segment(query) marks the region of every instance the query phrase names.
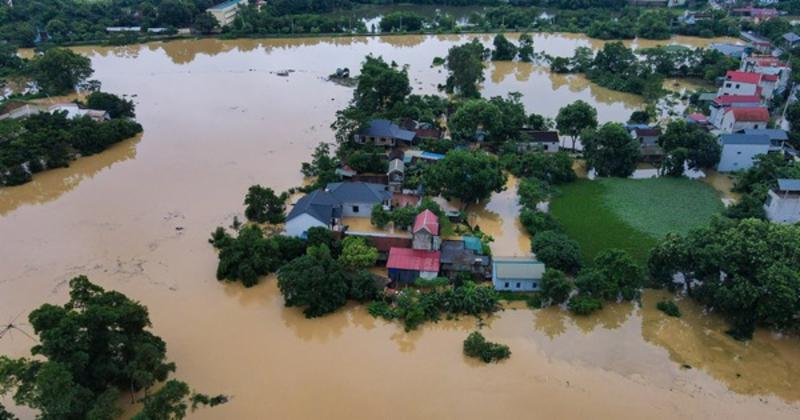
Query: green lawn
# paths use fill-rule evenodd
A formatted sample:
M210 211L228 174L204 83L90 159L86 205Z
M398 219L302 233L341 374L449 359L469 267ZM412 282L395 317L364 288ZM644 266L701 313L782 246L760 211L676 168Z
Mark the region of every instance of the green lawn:
M679 178L664 178L637 180L612 178L593 181L580 180L560 188L561 192L550 204L550 212L564 227L568 235L579 242L584 257L588 262L603 249L618 248L626 250L640 263L645 264L649 251L659 238L670 232L687 233L690 229L708 224L712 215L723 210L723 205L717 192L710 186L702 182Z

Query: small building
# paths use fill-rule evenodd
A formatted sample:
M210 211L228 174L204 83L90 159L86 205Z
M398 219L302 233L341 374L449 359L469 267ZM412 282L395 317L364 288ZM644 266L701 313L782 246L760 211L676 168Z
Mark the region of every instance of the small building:
M792 48L796 48L794 47L800 46L800 35L797 34L793 32L788 32L782 36L786 46L791 49Z
M739 37L743 40L747 42L752 49L760 52L767 53L771 51L772 47L771 42L766 39L761 37L750 31L741 31Z
M367 218L371 217L372 209L374 205L379 203L389 208L392 195L387 189L387 186L382 184L359 182L340 182L328 184L325 190L340 204L343 217L363 217Z
M692 113L686 116L685 120L691 124L696 124L701 126L706 127L710 124L708 117L701 113Z
M426 151L420 150L407 150L404 155L404 161L407 165L412 163L416 160L438 161L444 159L445 155Z
M347 165L342 165L335 170L335 174L343 178L352 178L359 174L356 171Z
M389 277L392 281L391 286L396 287L402 285L412 284L419 278L428 279L432 279L438 276L440 265L440 252L406 248L392 247L389 252L388 260L386 265Z
M441 246L441 251L440 270L444 276L452 279L461 273L468 273L483 280L491 278L490 261L490 257L481 254L480 249L476 250L467 244L466 237L461 240L443 240ZM476 239L478 238L470 237Z
M81 118L87 116L95 121L102 122L110 119L109 113L103 110L97 110L80 108L78 104L72 103L65 103L61 104L56 104L49 107L47 112L52 113L59 112L66 113L66 117L69 119Z
M226 26L232 23L238 14L240 6L247 3L248 0L228 0L224 2L208 8L206 11L216 18L220 26Z
M388 120L382 119L377 119L369 122L366 127L358 131L354 136L354 141L359 144L371 144L379 146L385 146L412 145L416 137L416 133L412 131L403 129L396 124Z
M762 77L757 73L730 70L726 74L722 86L719 90L718 95L722 96L727 95L759 95L758 88Z
M334 230L341 221L342 215L342 208L341 203L326 191L320 189L311 192L300 199L293 207L287 217L284 230L287 236L298 237L305 238L309 229L316 227L322 227Z
M439 235L439 222L438 217L430 210L427 209L417 215L412 229L413 239L413 243L412 248L420 250L426 250L430 251L439 249L441 241Z
M661 129L658 127L637 127L630 130L631 136L639 142L641 155L644 160L653 161L660 160L664 154L662 148L657 144L661 134Z
M757 107L762 106L762 98L758 95L722 95L716 97L709 106L710 113L709 120L714 127L720 128L722 125L722 121L726 111L733 107Z
M770 139L767 135L727 134L720 137L720 143L722 148L720 160L717 169L721 172L733 172L743 170L752 167L753 161L756 156L769 153L771 144Z
M24 104L11 110L8 112L0 115L0 120L11 119L21 119L30 117L38 114L42 112L41 108L37 106L28 104Z
M751 135L766 135L770 140L771 145L770 150L772 152L783 152L789 139L788 134L785 130L779 129L764 129L750 129L744 130L740 133Z
M747 52L747 47L743 45L720 43L714 43L709 46L709 48L719 52L726 56L736 58L740 58Z
M495 289L499 291L531 292L540 290L541 281L545 271L545 264L535 259L527 258L495 258L493 264L492 282Z
M764 206L767 217L771 222L792 224L800 222L800 179L779 179L777 188L770 189Z
M752 129L762 129L767 127L769 120L769 113L767 107L761 106L759 107L733 107L726 110L719 128L723 133L732 133L743 130Z
M121 32L136 33L141 32L142 28L140 26L124 27L119 26L117 27L106 27L106 32L111 33L123 33Z
M405 178L405 165L402 159L395 159L390 161L387 173L389 191L394 193L403 191L402 190Z
M519 132L519 139L517 145L518 150L521 152L532 150L539 150L551 153L559 152L560 141L558 131L543 131L527 129L521 129Z
M740 67L742 71L757 73L762 75L762 79L759 85L762 89L765 97L769 99L774 92L783 92L790 82L791 68L779 58L771 55L752 55L742 59Z

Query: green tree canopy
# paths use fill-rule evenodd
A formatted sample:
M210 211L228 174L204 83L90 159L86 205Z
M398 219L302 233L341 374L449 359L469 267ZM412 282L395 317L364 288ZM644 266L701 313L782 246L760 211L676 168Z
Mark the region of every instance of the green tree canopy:
M376 114L387 111L397 104L402 103L411 90L406 68L399 68L396 63L387 63L380 57L367 56L362 64L361 72L358 78L358 84L354 92L353 106L361 112L372 114Z
M248 220L260 223L267 223L276 224L285 221L285 202L288 197L284 194L278 195L270 188L263 187L260 185L254 185L249 188L244 201L246 207L245 214Z
M517 56L518 48L502 34L497 34L494 39L493 42L494 49L492 50L491 57L492 61L512 61Z
M586 130L582 136L585 157L589 167L594 168L599 176L604 176L628 177L635 171L640 155L639 143L632 138L626 129L620 123L606 123L596 130Z
M344 272L336 260L331 256L330 251L325 245L319 246L310 246L305 255L291 261L281 268L278 274L278 285L284 298L286 306L293 307L302 307L305 315L310 318L322 316L335 311L346 303L349 290L348 283Z
M686 158L690 168L701 168L706 169L715 167L719 161L721 154L721 147L715 137L707 131L696 124L689 124L683 120L674 120L668 124L664 133L659 139L659 145L663 148L665 152L670 153L679 148L683 148L687 151Z
M597 112L595 108L582 100L578 100L560 109L556 118L556 128L563 134L569 135L572 139L572 148L575 149L575 143L583 130L597 128Z
M501 192L505 187L507 177L503 172L497 159L485 152L461 150L454 150L447 153L444 159L427 167L423 175L423 179L428 192L433 195L442 194L446 199L459 198L465 205L488 199L492 192Z
M560 270L569 273L577 273L582 265L580 250L578 243L560 232L550 230L548 231L540 232L534 236L532 243L532 249L538 260L544 262L547 267Z
M484 66L483 61L485 54L483 45L477 39L468 43L452 47L449 49L446 61L446 67L448 71L448 75L446 83L446 91L449 93L455 93L462 97L475 98L480 96L479 89L479 85L484 79Z
M362 270L374 266L378 257L378 250L374 247L368 244L364 237L348 236L342 242L342 252L338 259L342 267L347 270Z
M29 65L29 72L32 78L43 91L51 95L62 95L73 91L78 84L84 81L94 73L89 59L70 50L61 48L54 48L47 51L42 55L32 60Z

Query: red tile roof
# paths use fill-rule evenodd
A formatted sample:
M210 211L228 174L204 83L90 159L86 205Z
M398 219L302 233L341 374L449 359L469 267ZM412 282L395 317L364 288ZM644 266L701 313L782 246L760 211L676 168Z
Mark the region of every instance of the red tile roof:
M763 81L769 81L774 82L778 80L778 75L763 75L762 78Z
M769 122L769 113L766 107L735 107L727 110L727 112L732 112L736 121L746 121Z
M721 105L737 103L761 103L761 98L757 95L722 95L715 98L714 102Z
M687 118L698 123L706 123L708 122L708 118L703 114L699 113L690 113Z
M422 212L416 216L415 221L413 228L413 233L416 233L421 230L424 229L433 235L439 235L439 226L438 217L431 211L426 209Z
M728 71L726 74L726 79L736 82L743 83L757 84L760 80L761 76L760 74L751 72L733 71Z
M746 59L747 61L751 61L760 67L784 67L785 65L779 58L770 56L751 56Z
M389 252L389 257L386 265L388 269L396 269L417 271L424 272L438 272L440 265L440 251L434 251L418 250L407 248L398 248L392 247Z

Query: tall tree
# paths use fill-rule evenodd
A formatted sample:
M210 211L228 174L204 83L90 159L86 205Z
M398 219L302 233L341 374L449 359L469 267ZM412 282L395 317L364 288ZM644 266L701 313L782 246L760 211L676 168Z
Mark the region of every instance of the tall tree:
M497 34L493 41L494 48L491 54L491 59L494 61L512 61L517 56L518 48L502 34Z
M594 168L599 176L629 177L635 170L640 156L639 142L632 138L626 129L620 123L607 123L596 130L587 130L582 137L585 156L589 167Z
M427 167L423 175L423 180L428 192L434 195L440 194L447 198L459 198L465 205L488 199L492 192L501 192L505 187L507 177L503 172L498 161L495 157L479 151L454 150L447 153L445 158Z
M263 187L260 185L253 185L248 190L244 202L246 206L245 215L250 221L275 224L285 221L285 202L288 197L284 194L278 195L270 188Z
M385 112L394 106L402 103L411 90L406 68L399 68L396 63L387 63L380 57L367 56L362 65L360 74L358 78L358 84L354 92L353 103L354 107L364 113L373 114Z
M309 318L321 316L332 312L344 305L347 300L349 288L345 274L326 246L322 245L309 247L306 255L299 257L282 267L278 274L278 285L284 298L286 306L291 307L295 306L304 308L303 313Z
M575 150L576 142L583 130L596 128L598 123L597 120L597 112L595 108L582 100L578 100L560 109L556 118L556 126L559 132L570 136L572 141L572 149Z
M51 95L62 95L73 91L78 84L84 81L94 73L91 64L91 60L68 49L56 48L47 51L42 55L31 61L29 71L33 79L43 91Z
M479 85L484 79L484 66L483 61L485 54L483 45L476 39L468 43L452 47L449 49L446 61L446 66L448 70L448 75L445 88L448 93L455 93L462 97L473 98L480 96L479 89Z

